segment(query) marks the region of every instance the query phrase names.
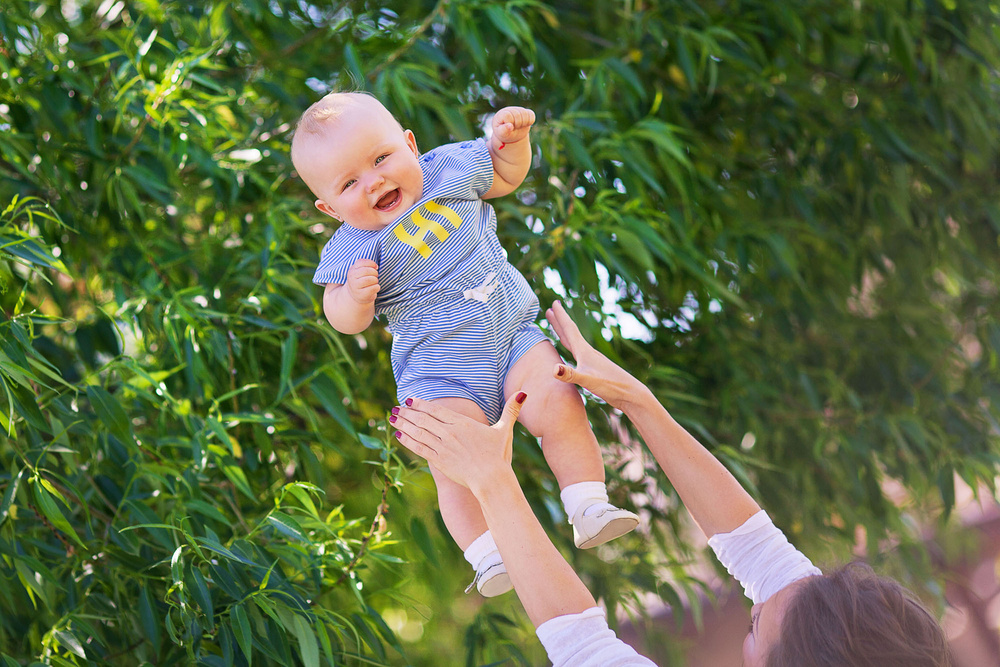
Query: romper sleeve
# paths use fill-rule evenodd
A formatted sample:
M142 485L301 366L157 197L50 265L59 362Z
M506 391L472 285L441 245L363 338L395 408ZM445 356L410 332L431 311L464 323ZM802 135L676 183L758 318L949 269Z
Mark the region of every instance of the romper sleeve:
M421 155L420 162L424 177L424 198L435 197L473 200L479 199L492 187L494 172L492 160L485 138L463 142L443 145Z
M747 596L756 604L764 601L788 585L800 579L823 574L808 558L790 544L785 536L773 523L765 511L761 510L736 529L727 533L719 533L709 538L708 543L728 572L740 582Z
M375 242L375 233L356 229L346 224L342 224L326 244L321 253L320 260L313 277L313 282L320 285L332 284L343 285L347 279L347 273L355 261L360 258L369 259L379 264L378 246Z
M572 614L555 617L538 626L536 633L554 667L656 667L653 662L637 653L633 648L618 638L608 625L604 611L596 606L576 614Z

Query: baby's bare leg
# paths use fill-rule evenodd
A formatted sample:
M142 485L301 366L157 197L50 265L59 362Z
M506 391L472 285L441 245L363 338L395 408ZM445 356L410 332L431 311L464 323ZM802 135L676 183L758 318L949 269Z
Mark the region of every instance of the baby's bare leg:
M517 391L525 391L529 395L518 418L532 434L541 438L543 453L559 484L560 496L569 521L573 526L574 542L578 548L593 548L634 530L639 522L635 513L610 505L605 484L605 473L599 445L590 427L581 398L574 386L560 382L552 376L553 367L561 361L552 344L545 342L534 346L514 364L505 382L505 396Z
M575 386L558 381L552 375L553 366L562 361L552 344L544 341L534 346L514 364L507 376L504 389L505 399L517 391L524 391L529 395L520 413L519 420L534 436L541 438L543 454L561 489L575 483L587 481L605 482L605 472L598 443L590 427L582 400Z
M431 465L430 470L434 478L438 493L439 507L445 524L450 534L464 552L473 541L487 531L487 526L478 502L473 494L466 488L454 482ZM483 423L488 423L486 416L479 406L471 400L456 397L435 399L435 402Z

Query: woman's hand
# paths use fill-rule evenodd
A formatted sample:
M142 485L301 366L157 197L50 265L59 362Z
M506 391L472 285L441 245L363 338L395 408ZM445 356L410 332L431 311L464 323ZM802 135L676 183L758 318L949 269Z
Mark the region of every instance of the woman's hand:
M575 368L562 364L557 364L552 373L558 379L567 383L574 383L586 389L609 404L626 412L630 404L649 394L648 388L627 372L595 349L585 340L576 324L567 313L559 301L555 301L546 312L546 318L553 328L564 346L568 349L575 359L577 364Z
M495 477L496 471L511 468L513 429L526 395L520 392L507 401L500 419L494 426L488 426L430 401L409 398L408 406L399 408L394 423L397 430L395 435L402 445L422 458L455 482L475 492L484 483Z

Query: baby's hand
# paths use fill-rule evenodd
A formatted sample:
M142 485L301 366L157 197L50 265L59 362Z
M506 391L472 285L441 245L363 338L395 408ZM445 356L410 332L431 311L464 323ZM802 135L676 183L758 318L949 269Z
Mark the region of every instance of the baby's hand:
M373 260L358 258L348 272L346 285L350 296L360 305L368 305L373 303L380 288L378 280L378 266Z
M498 150L505 145L515 143L527 137L530 129L536 119L533 110L512 106L503 108L495 114L492 123L494 145Z

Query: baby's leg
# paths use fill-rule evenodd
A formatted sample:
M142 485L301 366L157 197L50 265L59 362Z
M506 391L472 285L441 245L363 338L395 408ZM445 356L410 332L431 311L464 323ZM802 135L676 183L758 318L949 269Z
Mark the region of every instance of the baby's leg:
M533 346L510 369L504 384L505 398L517 391L524 391L529 395L520 413L519 420L532 434L541 439L543 453L559 484L561 499L569 521L573 526L575 544L581 548L592 548L630 532L638 525L638 517L631 512L613 506L608 501L604 467L599 446L588 421L582 400L575 386L561 382L552 376L552 370L561 360L551 343L546 341Z
M487 531L487 526L478 502L473 494L466 488L454 482L431 465L430 470L435 481L438 493L439 507L445 524L454 540L464 551L480 536ZM476 403L466 398L436 398L434 402L481 422L488 423L486 415Z
M512 590L512 584L504 566L497 547L488 529L479 504L474 495L466 488L456 483L435 468L429 466L437 487L440 511L450 534L463 551L465 557L475 571L475 579L466 592L474 585L485 598L497 596ZM486 415L475 402L464 398L452 397L435 399L435 402L483 423L488 423Z
M535 437L540 437L543 453L561 488L583 481L605 482L604 467L598 443L590 427L583 403L576 386L561 382L552 376L552 368L562 360L551 343L542 342L529 349L512 367L505 380L504 393L505 399L517 391L525 391L528 397L520 413L519 420Z

